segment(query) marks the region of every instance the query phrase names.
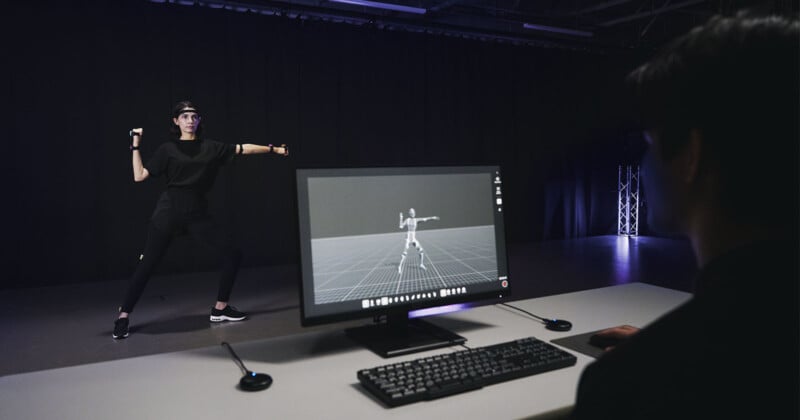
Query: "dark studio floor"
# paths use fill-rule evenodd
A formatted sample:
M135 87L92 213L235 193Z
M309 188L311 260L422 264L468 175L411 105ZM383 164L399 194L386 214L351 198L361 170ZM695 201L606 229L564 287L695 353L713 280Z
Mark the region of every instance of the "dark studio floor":
M227 341L232 343L298 333L312 329L336 329L366 323L367 319L310 328L300 327L297 265L242 269L231 300L233 304L251 315L247 321L236 323L210 324L207 318L216 293L215 273L193 273L153 277L131 318L131 337L115 341L111 336L118 301L124 291L127 279L56 287L0 291L0 340L4 353L0 367L0 376L4 375L204 347ZM584 239L509 245L508 253L512 301L633 282L643 282L689 292L696 269L688 243L682 240L646 237L631 238L612 236L603 236Z

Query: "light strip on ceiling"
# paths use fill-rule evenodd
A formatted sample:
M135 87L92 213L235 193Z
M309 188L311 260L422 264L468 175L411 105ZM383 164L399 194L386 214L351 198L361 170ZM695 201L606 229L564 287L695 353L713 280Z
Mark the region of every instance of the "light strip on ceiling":
M416 14L426 14L427 10L423 8L417 8L408 6L386 3L364 0L329 0L330 2L354 5L381 9L402 12Z

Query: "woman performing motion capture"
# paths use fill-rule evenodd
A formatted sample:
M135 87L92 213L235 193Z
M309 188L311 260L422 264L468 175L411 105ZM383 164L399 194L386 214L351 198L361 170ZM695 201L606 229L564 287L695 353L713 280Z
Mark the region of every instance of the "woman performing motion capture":
M159 147L145 166L138 148L143 136L143 128L132 129L132 163L135 182L141 182L152 176L164 176L167 184L166 191L161 194L149 224L146 244L130 283L114 327L113 338L120 339L129 337L129 316L140 297L149 278L174 237L181 233L187 233L196 240L212 248L222 259L221 274L216 304L211 309L210 322L242 321L247 315L227 305L241 258L241 251L234 246L230 233L217 224L208 213L205 195L214 183L219 167L232 161L238 155L272 153L284 156L288 155L288 149L285 144L280 146L247 144L228 144L202 138L201 117L198 109L188 100L177 104L173 110L171 131L172 139Z

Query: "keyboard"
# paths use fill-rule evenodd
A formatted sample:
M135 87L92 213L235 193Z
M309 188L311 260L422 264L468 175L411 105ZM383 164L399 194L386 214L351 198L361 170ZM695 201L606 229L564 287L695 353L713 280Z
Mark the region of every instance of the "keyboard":
M381 401L391 407L442 397L481 388L484 386L571 366L578 360L575 356L554 346L532 337L522 339L403 362L385 365L358 371L357 376L362 386Z

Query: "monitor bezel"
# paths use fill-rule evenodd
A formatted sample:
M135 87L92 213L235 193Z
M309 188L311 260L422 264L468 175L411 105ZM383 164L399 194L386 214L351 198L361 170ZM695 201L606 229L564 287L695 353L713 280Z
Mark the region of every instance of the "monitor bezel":
M441 298L435 300L415 301L390 306L361 309L338 313L309 316L306 306L304 274L306 270L303 265L304 252L310 254L310 250L303 251L304 242L310 247L310 232L308 238L304 238L302 224L306 221L300 211L300 192L301 172L316 173L327 171L344 171L365 172L364 176L381 175L378 171L388 174L393 171L408 171L418 174L450 173L457 171L480 173L498 172L502 176L501 166L497 164L481 165L407 165L397 166L329 166L319 167L315 166L297 167L294 172L294 193L298 240L298 276L301 326L307 327L368 318L378 319L378 317L398 317L413 311L459 304L465 304L476 307L485 302L489 303L507 299L512 293L513 284L510 280L507 287L500 290L478 292ZM508 261L504 215L500 227L495 226L495 234L503 236L494 240L502 249L502 256L498 254L498 269L502 265L505 269L505 276L509 277ZM308 176L301 178L307 180Z

